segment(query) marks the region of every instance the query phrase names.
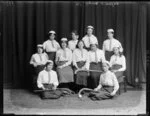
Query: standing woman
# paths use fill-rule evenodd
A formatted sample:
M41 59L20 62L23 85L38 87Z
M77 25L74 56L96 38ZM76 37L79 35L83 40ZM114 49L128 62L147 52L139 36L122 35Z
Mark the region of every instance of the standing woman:
M71 32L72 40L71 39L68 43L68 48L72 50L73 52L76 48L76 44L77 46L79 36L77 31L75 30Z
M83 40L79 40L77 44L77 48L74 50L73 55L73 65L75 68L75 70L81 69L86 70L90 69L89 68L88 53L89 52L85 49L84 48L84 44ZM79 90L80 89L84 87L87 87L87 83L88 73L87 71L81 71L81 72L79 71L76 75L75 83L77 84Z
M50 60L54 61L55 60L56 52L59 48L60 50L60 45L59 44L55 39L55 35L56 35L55 31L49 31L48 35L49 37L49 39L43 43L43 47L47 54L48 54L49 60Z
M56 57L55 62L57 66L57 71L60 85L61 86L69 87L69 86L73 81L74 83L73 73L72 66L71 68L72 58L72 51L68 48L67 47L68 43L67 38L62 38L61 41L61 49L59 49L56 53Z
M97 43L98 45L98 41L96 36L94 35L93 34L94 27L92 26L87 26L87 34L81 39L84 41L85 47L87 50L90 50L90 46L91 42Z
M99 45L96 43L92 43L90 44L91 50L89 52L89 61L90 65L89 69L92 70L96 70L101 71L102 70L102 66L101 68L102 65L102 62L105 61L105 57L103 51L96 47ZM89 85L91 89L92 87L92 89L98 86L100 74L102 73L98 72L95 72L91 71L90 74L90 81Z
M33 54L31 58L30 63L34 68L34 70L33 74L34 72L33 76L34 74L33 79L33 87L35 87L37 79L38 73L43 70L48 59L48 55L42 51L45 51L43 50L43 46L44 45L40 44L38 45L37 46L37 53Z
M110 58L113 54L113 47L119 46L120 50L120 52L123 52L123 49L121 44L118 40L113 37L114 35L114 30L112 29L108 29L107 32L108 39L106 39L103 43L103 49L102 47L103 50L107 61L110 61Z
M126 69L126 61L125 56L121 53L119 49L120 49L119 46L118 47L114 47L113 49L114 55L111 56L110 61L111 70L116 74L116 78L117 77L123 76L123 73Z

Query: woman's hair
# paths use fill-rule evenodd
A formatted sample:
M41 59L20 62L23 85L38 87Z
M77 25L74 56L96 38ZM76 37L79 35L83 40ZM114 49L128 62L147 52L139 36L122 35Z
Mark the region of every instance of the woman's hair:
M37 51L39 48L42 49L42 53L44 53L44 48L42 47L37 47Z
M113 49L113 53L114 52L114 48L117 48L119 52L119 53L120 58L123 54L123 52L120 52L120 48L118 47L114 47ZM114 53L114 54L115 54L116 53Z
M77 48L79 48L78 45L81 41L83 43L83 47L85 50L85 44L83 40L78 40L76 47Z
M79 35L77 31L75 30L74 29L71 33L71 34L74 33L76 34L74 35Z
M68 46L68 41L60 41L60 45L62 48L62 43L65 42L67 44L66 47Z

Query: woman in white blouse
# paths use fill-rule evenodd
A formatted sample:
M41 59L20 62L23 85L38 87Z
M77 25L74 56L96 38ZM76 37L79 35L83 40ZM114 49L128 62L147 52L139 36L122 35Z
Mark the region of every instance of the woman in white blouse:
M91 92L89 95L89 97L93 100L100 100L109 99L113 98L116 94L116 92L117 92L119 88L119 84L117 79L114 73L109 70L110 65L108 61L104 61L102 64L103 72L100 77L99 85L93 90L97 92Z
M68 87L70 84L70 83L74 82L73 71L71 66L72 60L72 51L68 48L67 47L68 42L67 44L67 38L62 38L61 41L61 47L63 47L56 52L56 57L55 62L57 66L57 70L59 81L60 84Z
M101 50L97 47L99 45L96 43L92 43L90 44L91 50L89 52L89 64L90 62L89 66L90 64L89 69L92 70L98 70L98 71L102 70L101 65L104 60L105 62L105 57L103 51ZM99 79L101 73L97 72L90 72L90 83L89 84L90 88L94 88L98 85Z
M38 46L37 44L37 53L33 54L30 60L30 64L34 67L33 70L33 88L36 87L36 84L38 73L43 70L48 59L48 55L44 52L43 51L43 45L39 44Z
M83 69L84 70L88 70L89 66L88 57L88 52L85 48L84 50L84 44L83 40L79 40L77 44L77 48L74 50L73 55L73 65L75 68L75 70ZM80 89L87 86L87 84L88 72L86 71L80 71L76 74L76 78L75 83L78 85L78 89Z
M119 48L120 49L119 47L114 47L113 49L114 55L112 55L110 60L111 70L115 73L117 77L122 76L124 71L126 70L126 61L125 56L121 53L120 52Z

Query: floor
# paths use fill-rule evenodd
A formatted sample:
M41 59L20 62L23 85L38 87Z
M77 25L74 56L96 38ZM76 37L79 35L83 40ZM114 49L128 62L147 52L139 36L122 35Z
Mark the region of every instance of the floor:
M7 113L20 114L58 114L66 115L64 114L85 115L111 115L109 114L118 115L130 115L145 114L146 112L146 92L145 85L142 91L129 89L126 93L123 93L115 99L111 100L95 101L90 100L87 96L83 96L82 100L78 98L77 94L70 96L63 97L59 99L55 100L43 100L37 95L30 92L26 90L20 89L4 89L4 113L9 114Z

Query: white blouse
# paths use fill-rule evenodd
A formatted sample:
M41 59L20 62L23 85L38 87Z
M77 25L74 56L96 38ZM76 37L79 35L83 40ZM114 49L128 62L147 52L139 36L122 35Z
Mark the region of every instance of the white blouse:
M123 54L120 58L120 56L112 55L110 59L110 66L111 66L115 64L123 65L121 66L123 67L118 70L119 71L125 71L126 69L126 60L124 55Z
M83 40L86 47L89 48L91 43L98 43L97 37L93 35L90 36L90 37L87 35L86 35L81 39Z
M89 64L88 57L88 51L85 49L82 50L82 51L78 48L74 50L73 55L73 65L76 66L77 64L76 63L80 61L85 61L86 63L86 67L88 70L88 62Z
M99 84L99 86L104 86L104 85L109 86L114 86L114 90L117 91L119 88L119 84L117 79L114 73L110 71L108 71L106 72L101 74ZM100 87L100 88L101 88L102 87Z
M104 41L103 44L103 48L101 48L105 51L103 52L108 51L113 51L113 47L120 47L120 52L123 52L123 49L121 43L116 39L108 39Z
M66 66L70 65L72 62L72 51L68 48L64 49L66 50L60 49L56 52L56 57L55 62L60 61L67 61Z
M75 50L78 40L70 40L68 43L68 48L72 50L72 51Z
M105 60L105 58L103 50L101 50L97 48L96 52L90 50L89 53L89 62L102 62L100 61L104 62Z
M30 64L35 65L33 64L38 64L45 65L48 59L48 55L45 53L40 54L36 53L32 55L30 62Z
M50 41L52 40L50 40L48 40L43 43L43 47L46 51L47 52L56 52L59 48L60 50L60 46L59 43L55 40Z
M53 85L58 86L59 82L58 84L58 80L57 73L56 72L52 70L48 72L49 71L44 70L40 72L37 79L37 84L38 88L42 88L43 86L43 84L55 84ZM49 73L49 74L48 75L48 73Z

